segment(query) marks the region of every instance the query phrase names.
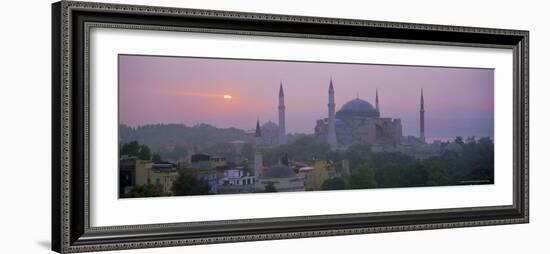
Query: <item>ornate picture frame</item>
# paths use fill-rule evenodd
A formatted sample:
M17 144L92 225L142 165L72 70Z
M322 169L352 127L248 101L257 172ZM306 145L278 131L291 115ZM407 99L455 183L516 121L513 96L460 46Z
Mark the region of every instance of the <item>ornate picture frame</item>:
M188 9L114 4L62 1L52 4L52 250L64 253L160 247L245 241L251 241L416 230L528 223L529 219L529 99L528 93L529 73L529 32L513 30L342 19ZM90 71L89 60L90 48L89 33L91 28L99 28L230 34L375 42L427 45L509 49L513 52L513 205L508 205L417 210L279 217L275 218L250 218L231 220L108 226L95 227L90 225L90 158Z

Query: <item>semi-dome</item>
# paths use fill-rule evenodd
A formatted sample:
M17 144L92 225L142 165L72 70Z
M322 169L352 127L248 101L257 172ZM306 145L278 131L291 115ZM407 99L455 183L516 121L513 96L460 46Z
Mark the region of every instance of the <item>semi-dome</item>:
M367 101L357 98L356 99L346 102L336 114L336 117L340 118L345 117L356 117L354 116L363 117L379 117L380 115L379 111L375 108Z
M263 177L264 178L284 178L293 177L296 175L292 169L287 166L282 164L278 164L269 168L264 172Z

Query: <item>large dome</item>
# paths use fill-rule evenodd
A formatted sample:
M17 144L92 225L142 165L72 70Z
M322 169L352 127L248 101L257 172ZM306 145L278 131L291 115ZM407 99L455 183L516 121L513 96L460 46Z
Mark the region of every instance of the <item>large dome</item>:
M336 114L337 118L348 117L356 117L354 116L363 117L379 117L380 115L379 111L374 108L370 103L362 99L356 98L356 99L346 102Z

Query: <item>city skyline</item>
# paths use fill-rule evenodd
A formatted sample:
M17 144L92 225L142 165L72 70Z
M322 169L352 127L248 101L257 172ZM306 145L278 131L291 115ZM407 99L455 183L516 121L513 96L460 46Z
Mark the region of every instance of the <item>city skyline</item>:
M286 124L286 133L313 133L316 120L327 117L327 103L330 78L334 82L336 110L349 101L359 97L375 105L375 96L378 91L381 117L399 118L403 122L403 135L419 136L420 93L423 89L425 104L425 133L427 139L440 137L463 136L493 136L493 69L487 69L359 64L323 63L175 57L119 55L120 123L133 126L162 123L181 123L191 126L202 122L221 128L233 127L246 130L254 129L258 117L262 123L269 121L277 123L277 96L281 82L285 90Z

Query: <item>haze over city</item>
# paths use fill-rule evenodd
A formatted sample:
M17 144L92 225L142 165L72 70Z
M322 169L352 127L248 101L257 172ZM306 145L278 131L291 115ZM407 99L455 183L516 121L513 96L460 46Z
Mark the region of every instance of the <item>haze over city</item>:
M183 123L190 126L200 123L205 123L221 128L233 127L246 130L254 129L258 117L261 122L271 121L277 122L278 90L281 81L284 87L286 110L286 128L289 133L313 133L316 121L327 117L327 103L329 82L332 76L335 93L336 111L345 103L358 97L374 105L375 91L379 91L380 117L400 118L403 124L403 135L419 135L419 121L420 89L424 91L426 138L459 136L493 136L494 100L493 69L429 67L357 64L220 59L176 57L119 55L119 122L131 126L160 123Z

